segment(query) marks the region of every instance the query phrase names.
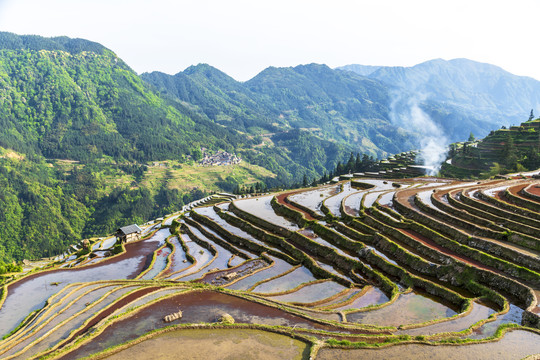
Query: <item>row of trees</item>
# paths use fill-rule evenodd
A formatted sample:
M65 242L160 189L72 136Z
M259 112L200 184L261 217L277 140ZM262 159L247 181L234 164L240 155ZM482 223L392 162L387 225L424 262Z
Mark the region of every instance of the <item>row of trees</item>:
M255 184L247 185L237 185L232 193L238 195L246 194L250 194L263 193L268 192L268 188L267 185L262 182L256 182Z
M305 187L311 185L316 186L316 185L325 183L337 176L359 172L364 172L375 171L377 168L377 160L366 154L357 153L355 156L351 151L348 161L346 163L338 162L334 170L328 172L324 172L323 176L310 182L306 175L301 183L296 184L296 187Z

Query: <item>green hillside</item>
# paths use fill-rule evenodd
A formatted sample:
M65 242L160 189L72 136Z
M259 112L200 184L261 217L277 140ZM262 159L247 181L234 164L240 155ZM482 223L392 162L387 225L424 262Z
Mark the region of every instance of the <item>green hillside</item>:
M540 168L540 119L532 119L532 118L518 126L504 127L498 130L492 131L482 140L453 145L450 154L452 158L452 166L446 166L446 173L468 172L477 174L483 171L486 175L493 175L531 170L535 170Z
M42 155L49 158L66 158L74 160L88 160L106 155L119 159L139 161L173 158L184 158L196 148L198 143L219 148L232 149L250 145L247 138L236 133L215 125L205 119L192 117L188 111L180 106L172 106L147 88L134 72L111 52L104 49L101 54L89 51L82 51L74 54L60 50L17 50L1 49L0 54L0 116L1 122L0 145L14 150Z
M0 262L52 255L65 250L68 245L85 237L105 235L128 223L141 223L177 210L190 201L203 197L212 191L230 191L240 185L247 186L262 183L269 187L289 186L307 176L315 178L345 159L352 148L315 137L305 130L280 133L270 140L239 131L238 127L218 124L199 111L171 97L162 96L144 81L111 51L98 44L81 39L47 38L0 33L0 180L3 184L0 199ZM212 152L220 150L237 153L243 160L235 169L204 168L196 166L203 146Z
M280 133L294 129L302 129L320 139L336 142L352 148L354 152L363 152L375 156L380 156L414 148L415 136L393 125L389 118L391 100L388 86L376 81L351 73L335 71L324 65L311 64L298 66L293 68L268 68L249 81L243 83L235 80L218 70L206 64L201 64L190 68L173 76L157 72L142 74L142 78L168 96L176 98L189 105L217 123L253 134L266 134L271 139L275 133Z

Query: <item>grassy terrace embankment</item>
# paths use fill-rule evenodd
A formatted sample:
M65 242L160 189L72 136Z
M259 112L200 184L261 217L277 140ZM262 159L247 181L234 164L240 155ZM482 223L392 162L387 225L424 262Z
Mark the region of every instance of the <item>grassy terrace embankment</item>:
M164 225L136 244L100 250L100 245L90 246L101 255L86 254L84 258L66 260L51 267L45 272L35 272L3 287L0 320L14 325L0 344L0 356L7 358L68 358L90 356L100 358L114 354L127 354L126 349L164 339L163 334L181 339L197 329L206 329L233 336L232 330L250 329L255 334L274 333L298 339L306 345L302 357L327 356L332 349L366 348L384 355L392 345L419 346L434 354L437 347L450 343L466 347L479 342L488 349L509 330L524 329L511 334L523 341L535 338L540 352L540 267L540 218L534 214L538 181L527 179L509 181L464 183L419 178L390 181L363 179L343 180L338 184L228 201L213 205L195 204L190 212L176 214ZM33 299L24 293L33 280L50 289L45 303ZM7 314L17 300L29 313ZM183 315L171 323L164 322L165 316L179 312ZM74 269L54 269L67 264ZM23 321L9 319L13 314Z

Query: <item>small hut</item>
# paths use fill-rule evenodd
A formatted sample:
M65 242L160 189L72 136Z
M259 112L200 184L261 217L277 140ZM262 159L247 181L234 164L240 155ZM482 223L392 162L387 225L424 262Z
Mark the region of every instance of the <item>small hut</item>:
M121 241L123 243L127 243L132 242L138 240L140 240L141 236L142 230L138 225L134 224L122 227L117 230L116 235L117 239Z

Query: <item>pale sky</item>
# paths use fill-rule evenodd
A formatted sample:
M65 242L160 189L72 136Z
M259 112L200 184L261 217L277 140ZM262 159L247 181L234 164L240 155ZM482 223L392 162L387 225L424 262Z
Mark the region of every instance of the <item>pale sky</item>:
M309 63L324 63L332 67L349 64L409 66L435 58L449 59L462 57L499 66L515 74L529 76L540 80L540 0L534 0L367 0L334 0L330 1L310 0L84 0L0 0L0 30L23 34L78 37L98 42L114 51L139 73L155 70L174 74L193 64L207 63L218 68L238 80L247 80L268 66L292 66Z

